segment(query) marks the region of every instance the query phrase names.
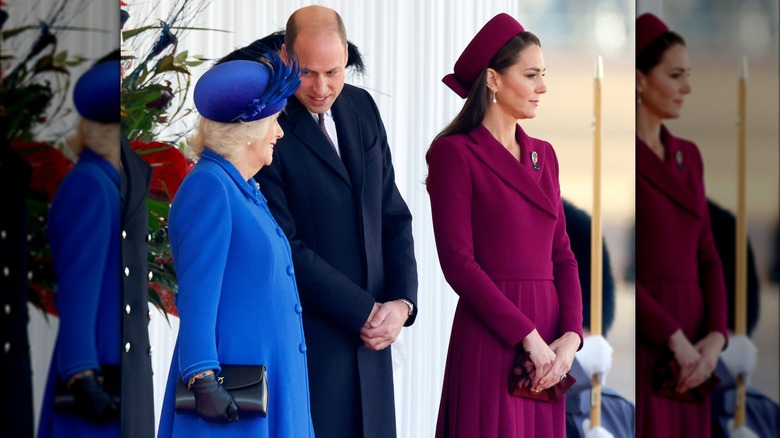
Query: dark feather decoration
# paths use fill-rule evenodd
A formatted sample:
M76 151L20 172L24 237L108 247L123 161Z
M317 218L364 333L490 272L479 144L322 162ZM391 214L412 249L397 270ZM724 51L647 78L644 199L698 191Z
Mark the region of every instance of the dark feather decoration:
M230 61L239 60L246 60L260 62L262 57L269 52L279 52L284 42L284 31L277 31L263 38L257 40L245 47L235 50L229 54L217 61L215 65Z
M42 50L50 45L54 45L56 49L52 50L53 54L56 50L57 38L51 31L49 24L43 21L39 21L39 25L41 29L41 31L25 61L29 60L39 54Z
M158 55L171 45L176 45L178 41L176 35L172 33L170 25L164 21L160 20L161 32L159 37L152 48L150 57L153 57Z
M276 52L270 51L263 55L261 59L261 64L266 67L269 72L269 85L259 99L267 105L275 103L287 98L295 92L300 85L300 70L298 62L294 59L287 66Z
M355 72L361 75L365 74L366 68L362 58L362 55L356 45L348 41L348 57L347 68L353 68Z
M269 72L269 78L267 87L261 96L254 99L247 107L244 113L236 118L246 121L256 120L256 116L265 109L278 103L286 99L296 91L300 85L300 70L298 62L294 59L287 66L276 51L267 51L261 55L256 60Z

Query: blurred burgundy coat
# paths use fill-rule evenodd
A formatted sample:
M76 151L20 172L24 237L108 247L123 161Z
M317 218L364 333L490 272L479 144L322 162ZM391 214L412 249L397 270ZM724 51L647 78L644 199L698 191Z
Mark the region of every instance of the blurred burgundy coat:
M699 151L693 143L673 136L662 126L661 138L667 153L663 161L640 139L636 139L636 262L637 326L638 332L636 385L637 389L637 437L710 437L709 399L698 403L679 402L655 396L651 387L652 370L659 348L665 347L669 338L679 328L693 344L709 332L717 331L727 336L726 292L721 263L712 237L703 181L703 166Z
M509 396L507 385L515 354L515 348L535 327L547 344L569 331L582 335L582 303L576 263L567 236L558 180L558 163L552 147L546 142L528 137L518 124L515 134L521 148L521 161L517 160L480 124L469 133L446 137L435 141L427 155L429 174L427 182L438 254L445 278L460 297L453 322L436 433L436 437L565 437L565 400L550 404ZM531 159L532 152L538 154L537 171Z

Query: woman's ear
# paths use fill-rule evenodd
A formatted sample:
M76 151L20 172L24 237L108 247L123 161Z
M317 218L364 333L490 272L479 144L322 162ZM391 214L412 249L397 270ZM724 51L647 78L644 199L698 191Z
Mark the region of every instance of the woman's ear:
M646 75L644 73L637 69L636 72L636 89L637 93L641 93L643 89L646 85L647 79Z
M491 68L487 68L487 72L486 81L487 87L491 89L496 89L500 82L500 78L496 70Z

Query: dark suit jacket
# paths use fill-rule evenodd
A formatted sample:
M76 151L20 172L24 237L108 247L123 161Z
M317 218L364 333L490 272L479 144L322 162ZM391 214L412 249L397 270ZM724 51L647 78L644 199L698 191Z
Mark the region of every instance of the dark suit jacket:
M304 329L307 342L312 414L315 432L319 437L378 437L395 436L392 366L390 348L377 352L365 348L359 336L360 329L367 319L374 303L404 298L416 303L417 276L411 228L411 215L396 186L386 133L375 103L366 91L346 84L332 108L341 152L341 159L318 127L313 117L297 99L292 97L278 121L286 134L276 145L272 164L259 172L256 177L275 217L290 241L301 300L304 308ZM416 309L405 325L411 325L416 315Z
M132 150L126 138L122 135L121 148L122 177L121 184L121 207L120 218L122 231L121 235L122 291L121 313L122 317L121 343L123 350L121 361L122 372L121 437L154 437L154 410L151 353L148 332L149 315L148 304L148 213L146 197L151 177L151 167ZM131 348L126 352L128 343Z

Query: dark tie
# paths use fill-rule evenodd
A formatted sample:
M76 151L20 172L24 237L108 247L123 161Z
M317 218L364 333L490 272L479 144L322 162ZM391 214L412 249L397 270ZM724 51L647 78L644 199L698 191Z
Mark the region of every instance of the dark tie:
M318 124L319 128L323 133L331 145L332 146L336 149L336 147L334 143L329 135L325 125L324 118L324 114L319 112L318 117Z

